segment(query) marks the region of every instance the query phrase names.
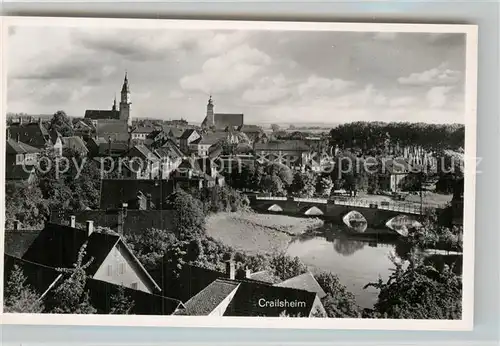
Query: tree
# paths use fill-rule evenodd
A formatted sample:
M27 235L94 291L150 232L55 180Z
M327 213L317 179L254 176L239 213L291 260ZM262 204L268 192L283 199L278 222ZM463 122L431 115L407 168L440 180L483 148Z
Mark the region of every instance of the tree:
M8 230L12 228L14 220L18 220L25 228L38 229L43 228L45 221L48 220L50 213L48 202L44 198L41 189L35 185L22 182L16 182L6 181L5 202L5 211L6 215L5 226Z
M268 175L275 175L279 177L283 184L286 188L290 186L292 184L293 180L293 174L291 169L285 165L280 163L272 163L264 167L264 172Z
M285 191L282 180L276 175L267 175L262 178L261 182L261 186L264 192L267 192L273 196L281 196L285 194Z
M333 182L330 176L323 176L318 180L318 184L317 191L321 196L325 197L329 197L334 186Z
M179 188L170 198L172 209L175 211L173 221L174 228L179 239L188 239L205 233L205 216L203 210L203 206L200 200L196 199L192 196Z
M276 124L272 124L271 127L272 131L275 132L276 132L280 130L280 126Z
M298 257L291 257L283 253L278 253L271 257L270 264L274 271L276 276L283 280L283 281L307 272L307 266L301 262Z
M44 307L39 295L26 283L27 278L25 277L21 268L16 264L15 264L5 285L4 300L4 312L11 313L43 313Z
M337 318L345 318L347 317L356 318L360 316L360 310L356 302L355 297L352 293L348 291L346 287L340 283L339 278L334 274L326 272L323 272L315 275L315 278L327 295L322 300L323 305L327 313L328 317Z
M125 288L123 286L119 286L116 293L110 297L111 303L111 307L110 314L129 314L133 308L135 303L130 298L126 296L125 292Z
M364 287L376 287L379 291L378 300L373 310L365 312L369 317L403 319L460 319L462 308L462 282L460 276L456 275L451 268L446 266L441 271L430 265L424 265L421 258L411 255L409 261L399 262L393 259L395 269L388 280L384 283L381 279L376 283L370 283Z
M94 314L97 310L91 305L89 292L85 289L87 277L86 270L89 267L93 260L92 258L84 264L83 260L85 259L87 243L84 243L79 251L77 259L72 268L56 268L59 272L66 276L65 280L54 290L52 299L55 306L52 311L54 313L85 314Z
M294 173L292 185L291 183L289 190L292 194L302 197L313 197L315 193L316 187L315 188L316 182L316 178L312 172L302 172L298 171Z
M126 242L132 249L135 255L147 270L155 270L167 252L168 248L177 242L175 235L167 231L154 228L146 228L142 234L134 233L126 236Z
M51 120L50 121L49 130L58 132L62 135L60 136L66 137L73 136L74 132L71 119L68 117L64 111L57 111L53 116Z

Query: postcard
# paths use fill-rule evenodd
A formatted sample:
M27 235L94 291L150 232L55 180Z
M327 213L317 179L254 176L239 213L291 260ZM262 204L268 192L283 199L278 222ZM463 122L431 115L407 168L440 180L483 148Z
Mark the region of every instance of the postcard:
M473 322L475 177L477 172L476 133L477 26L472 25L165 20L83 18L3 17L2 96L2 156L2 220L2 324L26 324L337 329L434 330L471 330Z

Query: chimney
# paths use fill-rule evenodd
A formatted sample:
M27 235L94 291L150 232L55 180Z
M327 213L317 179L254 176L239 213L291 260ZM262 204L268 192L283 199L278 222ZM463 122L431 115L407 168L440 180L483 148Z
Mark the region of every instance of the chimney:
M20 142L20 136L18 132L16 137L18 138L16 138L17 142Z
M76 228L76 218L73 214L70 218L70 227L75 228Z
M87 220L86 223L86 227L87 235L89 236L93 233L94 229L93 225L93 221Z
M19 230L20 228L20 221L18 220L14 220L13 224L14 230Z
M227 277L231 280L234 280L235 278L235 265L233 261L232 260L228 260L227 262L226 260L226 273Z

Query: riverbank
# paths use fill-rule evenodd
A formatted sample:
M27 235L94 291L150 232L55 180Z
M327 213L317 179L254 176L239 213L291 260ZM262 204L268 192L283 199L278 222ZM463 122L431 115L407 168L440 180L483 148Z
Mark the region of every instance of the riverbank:
M253 254L258 253L269 253L277 251L285 251L293 237L304 233L311 229L317 228L323 226L323 221L317 218L304 218L282 215L260 214L249 212L238 212L232 213L222 212L207 217L206 228L208 235L238 250Z

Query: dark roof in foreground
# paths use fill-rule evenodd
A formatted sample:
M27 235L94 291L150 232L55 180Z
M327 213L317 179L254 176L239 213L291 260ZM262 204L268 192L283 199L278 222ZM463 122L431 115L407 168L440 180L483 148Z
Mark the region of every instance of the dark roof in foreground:
M12 256L21 258L34 241L38 236L42 230L5 230L4 237L4 253Z
M5 169L5 176L6 180L27 180L31 175L35 174L34 169L35 171L34 166L30 166L26 165L24 168L22 165L8 165Z
M9 154L18 154L35 153L39 153L41 150L30 145L10 138L11 139L7 139L6 148L6 153Z
M84 259L85 263L93 257L93 261L87 269L88 275L94 275L101 265L111 250L121 238L117 235L94 232L88 236L86 231L58 224L48 223L24 254L23 259L32 262L55 268L71 268L77 259L79 251L83 244L87 242L86 255Z

